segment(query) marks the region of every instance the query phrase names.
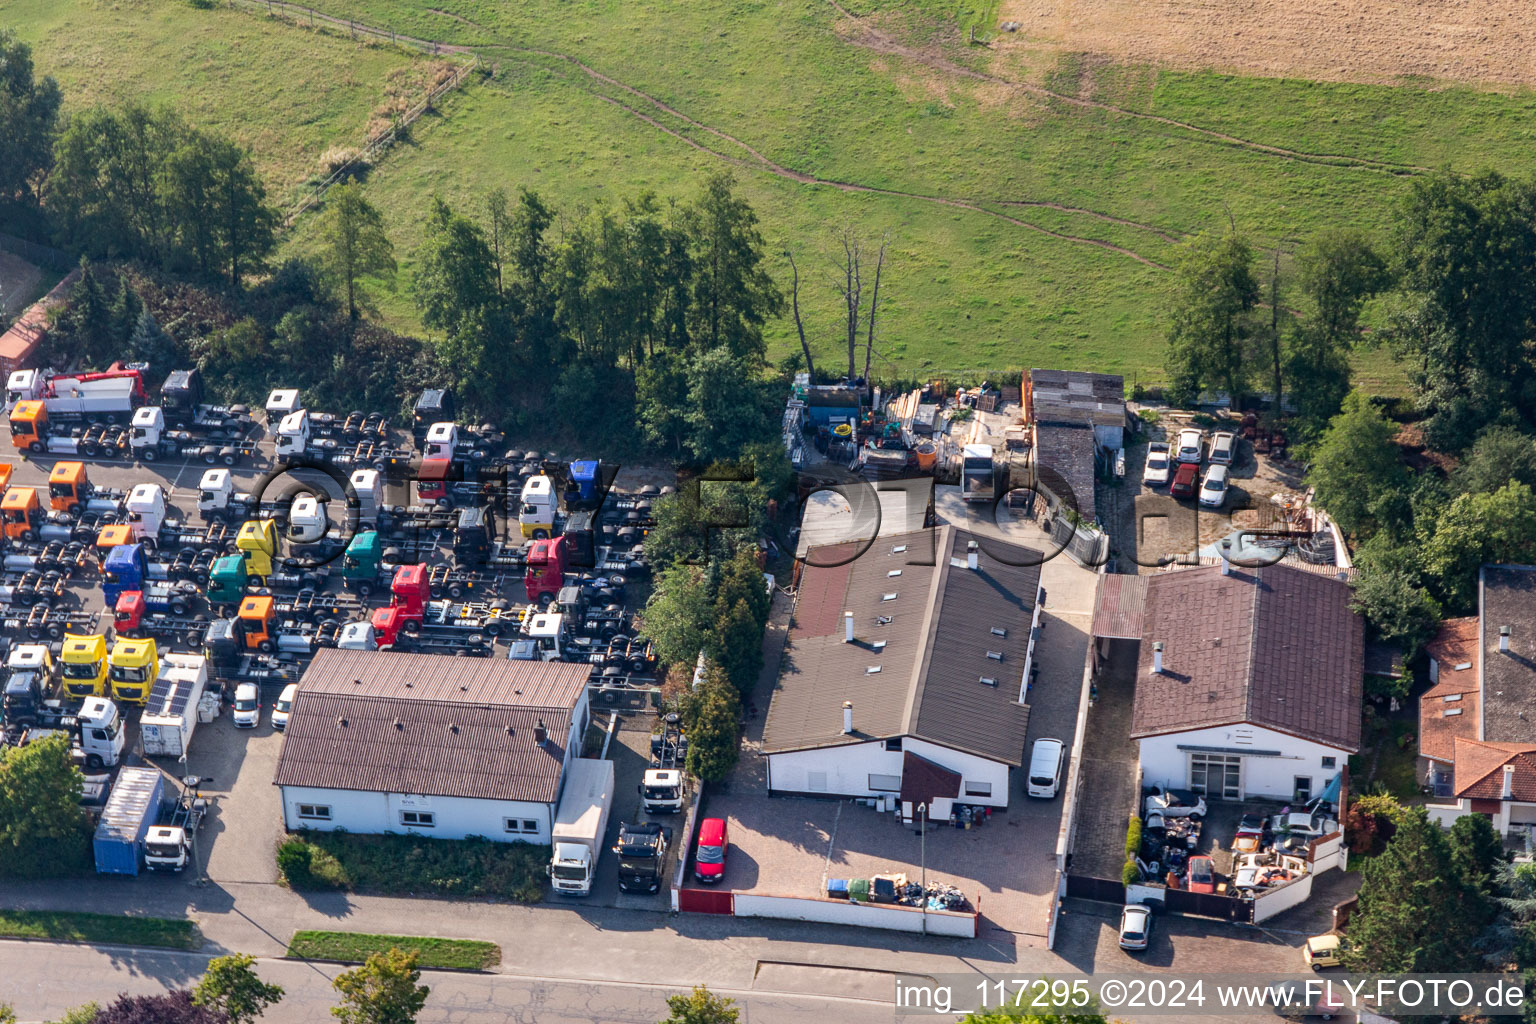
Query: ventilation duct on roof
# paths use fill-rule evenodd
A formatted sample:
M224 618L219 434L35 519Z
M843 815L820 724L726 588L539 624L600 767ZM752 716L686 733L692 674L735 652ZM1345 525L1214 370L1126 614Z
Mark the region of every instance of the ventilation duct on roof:
M851 701L845 701L843 704L843 725L842 730L843 734L852 734L854 730L853 727L853 705Z
M1500 626L1499 633L1499 646L1498 648L1501 653L1508 653L1510 649L1510 640L1512 629L1509 625Z
M1153 643L1153 661L1152 670L1153 674L1163 674L1163 662L1164 644L1161 640Z

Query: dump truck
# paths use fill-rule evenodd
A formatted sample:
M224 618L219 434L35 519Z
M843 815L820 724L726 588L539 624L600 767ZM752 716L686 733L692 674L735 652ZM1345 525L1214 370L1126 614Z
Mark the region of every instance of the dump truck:
M146 755L179 758L186 754L198 722L198 706L209 679L207 660L203 655L168 653L162 658L158 676L140 719L140 727L143 750Z
M552 855L549 871L553 890L558 894L579 896L590 895L600 852L603 847L614 794L614 767L611 761L576 757L569 764L551 835Z
M671 830L655 822L634 823L621 823L614 851L619 857L619 888L625 892L657 892L662 886L668 847L671 839Z
M97 873L138 876L143 863L144 843L150 829L158 825L164 801L165 778L158 768L150 767L124 767L119 774L96 830L93 845Z

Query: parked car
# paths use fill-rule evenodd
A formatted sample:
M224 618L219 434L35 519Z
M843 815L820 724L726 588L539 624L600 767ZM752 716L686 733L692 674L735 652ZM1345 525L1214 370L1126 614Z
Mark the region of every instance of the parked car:
M1341 937L1331 933L1309 937L1303 947L1303 960L1314 972L1329 967L1340 966L1342 962L1340 957Z
M297 689L297 683L290 683L284 688L274 706L271 715L271 723L274 729L284 730L288 722L296 695Z
M1026 791L1028 796L1050 799L1056 796L1060 784L1064 760L1065 745L1060 739L1043 738L1035 741L1031 756Z
M695 856L695 873L698 880L705 883L719 882L723 877L728 843L726 821L721 818L708 818L701 821Z
M1164 818L1180 817L1203 818L1207 811L1207 805L1203 796L1187 791L1164 788L1148 796L1145 801L1145 813L1159 812Z
M1235 462L1237 441L1235 433L1222 431L1213 435L1207 460L1213 464L1230 465Z
M1224 465L1211 465L1207 471L1201 485L1199 504L1206 507L1219 508L1225 503L1228 487L1228 467Z
M1189 858L1187 868L1187 887L1189 891L1197 893L1215 893L1215 872L1213 859L1209 856L1202 855Z
M1168 483L1171 471L1170 446L1162 442L1153 442L1149 446L1145 462L1143 476L1143 484L1147 486L1156 486Z
M1269 832L1268 821L1261 814L1249 813L1242 816L1236 830L1232 845L1233 853L1239 855L1258 852L1262 847L1265 837Z
M1198 429L1194 428L1187 428L1180 431L1177 437L1177 443L1176 462L1198 465L1202 460L1204 453L1203 433Z
M1170 489L1170 495L1175 498L1189 498L1194 496L1199 473L1199 466L1195 463L1183 463L1178 466L1174 473Z
M1153 928L1153 920L1150 908L1143 904L1128 904L1123 907L1119 933L1119 944L1122 949L1133 952L1145 951L1149 946Z
M238 685L235 693L232 718L234 726L238 728L254 728L258 725L260 716L260 703L256 684L247 682Z

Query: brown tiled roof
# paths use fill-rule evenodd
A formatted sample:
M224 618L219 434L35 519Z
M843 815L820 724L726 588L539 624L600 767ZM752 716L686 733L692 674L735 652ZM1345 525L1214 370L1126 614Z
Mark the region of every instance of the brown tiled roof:
M1148 576L1109 573L1099 576L1091 634L1095 637L1122 639L1139 639L1143 632Z
M850 564L827 569L807 564L800 581L797 608L764 728L764 750L774 753L911 735L1014 765L1021 763L1029 709L1017 702L1039 577L1039 552L988 539L976 573L963 566L970 535L948 526L935 530L881 538ZM844 643L843 610L855 613L855 643ZM843 701L852 701L854 734L842 734ZM1003 655L1001 661L988 658L989 650Z
M1460 798L1502 800L1505 764L1515 768L1512 789L1512 799L1521 802L1536 802L1536 744L1521 744L1457 739L1455 743L1455 771L1456 796Z
M903 759L902 783L899 795L902 802L911 802L915 806L920 803L930 803L937 797L956 799L960 794L961 774L911 752L905 752Z
M587 683L587 665L328 649L320 652L303 675L284 739L274 781L278 785L540 802L556 799L573 711ZM542 722L547 734L544 745L535 743L535 728Z
M1480 587L1482 680L1482 740L1525 744L1536 740L1536 566L1490 565L1482 568ZM1499 631L1502 626L1511 626L1510 651L1498 651Z
M1454 761L1457 738L1476 740L1481 720L1480 680L1478 669L1478 621L1476 616L1445 621L1434 639L1426 647L1426 653L1438 662L1437 681L1419 699L1419 752L1425 757L1448 763Z
M1030 374L1031 414L1037 422L1069 424L1076 426L1123 426L1125 421L1123 376L1089 372L1042 369L1031 369Z
M1349 609L1350 588L1341 581L1276 564L1259 569L1237 568L1224 577L1217 566L1155 575L1149 580L1144 630L1140 647L1131 737L1142 737L1245 722L1352 751L1359 747L1363 664L1363 621ZM1164 673L1152 674L1153 642L1164 642Z

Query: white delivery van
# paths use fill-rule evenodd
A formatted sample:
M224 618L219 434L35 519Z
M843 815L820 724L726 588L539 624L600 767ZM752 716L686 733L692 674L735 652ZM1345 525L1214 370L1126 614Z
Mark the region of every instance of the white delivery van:
M1028 796L1051 799L1056 796L1060 785L1064 761L1065 746L1061 740L1052 738L1041 738L1034 743L1029 765L1026 791Z

